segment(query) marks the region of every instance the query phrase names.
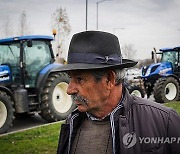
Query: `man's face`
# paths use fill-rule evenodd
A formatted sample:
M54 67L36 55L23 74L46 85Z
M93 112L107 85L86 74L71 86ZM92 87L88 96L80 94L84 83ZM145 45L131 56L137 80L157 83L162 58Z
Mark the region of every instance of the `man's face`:
M67 93L73 97L74 99L75 104L78 106L78 110L82 112L88 112L93 114L94 113L99 112L103 112L104 108L106 107L107 99L110 93L110 92L107 87L107 79L106 75L103 76L101 80L97 82L94 77L90 71L70 71L69 74L71 78L67 91Z

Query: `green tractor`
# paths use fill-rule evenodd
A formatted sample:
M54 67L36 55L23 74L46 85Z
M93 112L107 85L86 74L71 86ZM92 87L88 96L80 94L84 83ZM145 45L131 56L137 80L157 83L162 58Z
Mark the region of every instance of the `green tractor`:
M2 39L0 41L0 133L6 133L12 125L15 117L21 115L31 115L37 113L41 114L41 117L49 122L57 121L65 119L72 111L75 107L71 98L71 96L67 95L66 92L69 82L69 78L67 74L62 72L57 72L58 68L62 67L62 64L54 63L55 59L53 52L51 43L54 38L50 36L34 35L29 36L24 36Z

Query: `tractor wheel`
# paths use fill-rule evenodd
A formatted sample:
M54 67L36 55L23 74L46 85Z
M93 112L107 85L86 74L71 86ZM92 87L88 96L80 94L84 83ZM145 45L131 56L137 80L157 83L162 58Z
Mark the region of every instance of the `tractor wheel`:
M130 86L129 89L128 89L130 94L133 95L143 98L144 98L144 94L145 96L143 89L141 87L137 86Z
M154 97L156 102L163 103L173 101L177 101L179 98L179 84L177 80L175 78L171 77L165 77L167 78L163 77L165 78L159 78L154 85Z
M74 110L75 106L75 105L72 100L71 96L66 93L69 81L69 78L66 73L61 73L57 72L59 73L54 73L49 76L46 82L43 92L41 101L41 112L40 114L42 118L50 122L56 121L63 120Z
M12 124L14 117L14 112L13 103L10 98L11 97L9 97L4 93L2 94L1 92L0 97L0 134L7 132L10 127L12 126Z

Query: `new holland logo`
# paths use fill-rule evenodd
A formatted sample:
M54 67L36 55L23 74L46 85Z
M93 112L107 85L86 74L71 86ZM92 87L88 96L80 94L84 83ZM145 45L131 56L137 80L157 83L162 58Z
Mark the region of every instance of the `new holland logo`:
M10 79L10 77L8 73L9 73L9 72L5 70L5 71L0 72L0 81L5 81Z

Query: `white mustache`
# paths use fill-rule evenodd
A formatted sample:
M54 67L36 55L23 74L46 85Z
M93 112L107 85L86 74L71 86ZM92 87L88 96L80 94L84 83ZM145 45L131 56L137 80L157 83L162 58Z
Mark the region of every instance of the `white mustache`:
M80 102L85 105L88 106L88 100L77 94L73 94L72 97L73 100L76 101Z

